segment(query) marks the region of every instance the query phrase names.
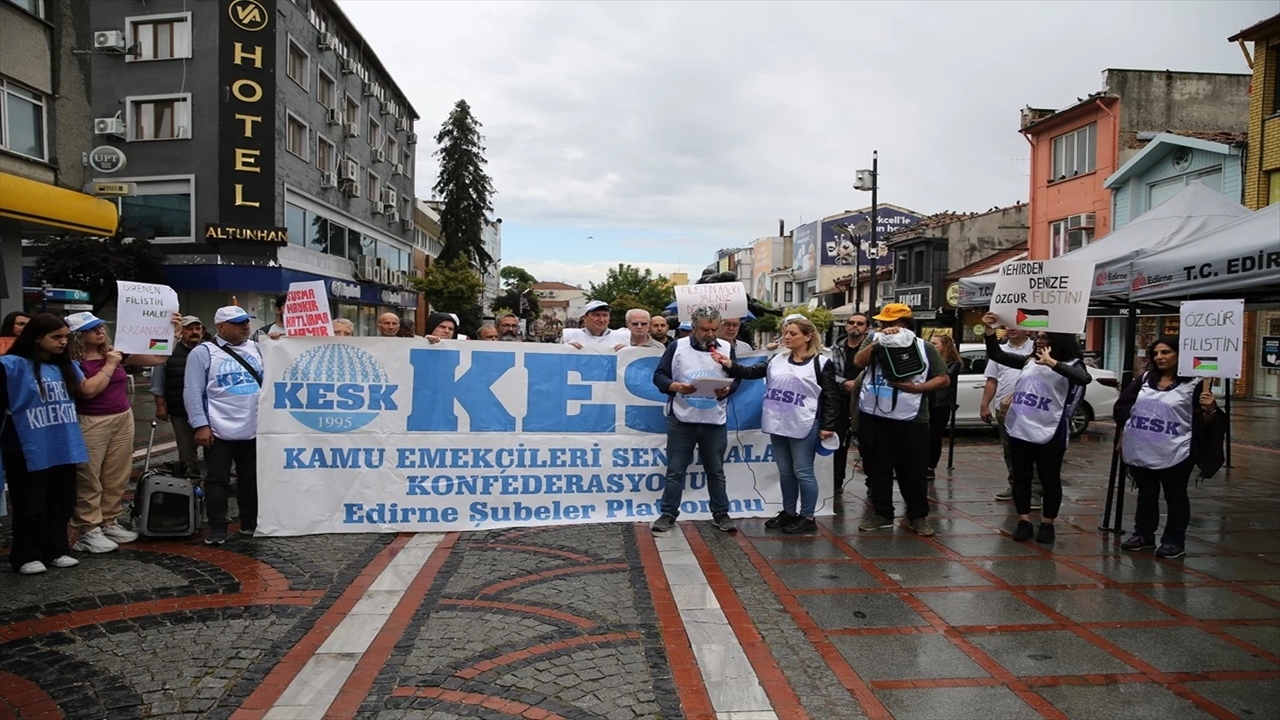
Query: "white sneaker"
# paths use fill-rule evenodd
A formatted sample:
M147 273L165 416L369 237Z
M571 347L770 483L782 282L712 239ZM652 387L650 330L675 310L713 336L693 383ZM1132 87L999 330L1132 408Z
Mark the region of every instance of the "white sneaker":
M82 534L79 540L72 548L78 552L99 553L111 552L118 549L118 544L106 536L101 528L94 528Z
M122 544L132 542L138 539L138 534L123 527L117 524L113 523L102 527L102 532L105 536L118 544Z
M45 573L47 570L46 566L40 561L32 561L24 564L18 569L19 574L30 575Z
M74 567L80 564L80 561L73 557L67 555L63 555L56 558L52 561L52 565L57 568L67 568Z

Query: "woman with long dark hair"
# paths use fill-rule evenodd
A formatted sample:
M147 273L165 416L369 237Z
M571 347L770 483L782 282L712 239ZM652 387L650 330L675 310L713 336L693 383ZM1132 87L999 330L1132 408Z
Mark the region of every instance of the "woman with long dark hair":
M69 330L64 320L50 313L40 313L31 318L7 354L0 358L0 406L8 410L0 419L0 454L13 506L13 543L8 560L18 573L28 575L46 572L48 565L66 569L79 564L69 553L66 525L74 507L77 464L88 460L74 402L82 394L83 376L67 352Z
M31 318L27 313L19 311L13 311L6 315L0 325L0 355L5 355Z
M814 532L817 528L815 516L818 487L814 466L817 443L835 435L839 417L839 389L831 362L822 356L821 337L812 321L798 314L783 318L781 343L787 351L777 353L766 363L743 367L713 348L711 358L723 365L730 377L745 379L767 379L762 416L762 429L769 434L780 477L783 510L765 523L766 527L792 534Z
M1165 529L1155 556L1175 559L1185 553L1185 532L1190 520L1190 504L1187 491L1192 468L1198 465L1205 476L1212 476L1222 464L1221 431L1217 432L1225 421L1225 414L1218 409L1216 399L1201 379L1178 376L1178 346L1176 338L1160 337L1148 349L1149 366L1142 375L1134 379L1118 399L1113 412L1123 458L1139 488L1133 535L1121 544L1123 549L1133 551L1155 547L1155 534L1159 524L1159 497L1163 488L1168 511Z
M936 469L941 458L943 438L950 423L957 396L957 379L962 363L955 341L950 335L934 334L930 340L945 362L947 373L952 381L947 388L929 394L930 406L929 462L926 472L926 481L933 482L936 475Z
M1052 543L1055 539L1054 523L1062 502L1061 468L1069 437L1070 418L1091 379L1082 359L1083 352L1075 335L1064 333L1039 333L1033 336L1036 345L1031 358L1001 350L995 331L998 317L990 312L983 316L986 347L989 360L1021 371L1009 400L1010 404L1005 420L1013 466L1014 500L1019 519L1011 539L1022 542L1035 537L1039 543ZM1044 489L1041 524L1038 531L1033 528L1030 518L1033 474L1038 474Z

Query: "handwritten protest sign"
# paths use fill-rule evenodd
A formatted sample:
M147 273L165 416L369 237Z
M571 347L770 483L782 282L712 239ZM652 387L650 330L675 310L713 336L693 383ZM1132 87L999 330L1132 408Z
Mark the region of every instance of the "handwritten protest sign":
M328 337L333 335L331 315L324 281L292 282L289 287L284 312L284 323L287 336L309 336Z
M179 309L179 302L175 291L168 286L155 284L117 281L117 329L114 340L114 348L124 353L150 354L163 356L172 354L175 340L172 317Z
M1000 266L991 302L991 311L998 316L1001 324L1008 328L1018 328L1034 332L1081 333L1085 327L1095 263L1064 258L1043 261L1011 261Z
M746 288L742 282L731 282L727 283L712 283L674 286L680 322L690 322L692 309L701 306L709 306L718 309L722 318L742 318L748 314Z
M1178 358L1178 375L1183 376L1239 379L1241 375L1243 351L1244 300L1205 300L1201 301L1185 301L1181 303Z

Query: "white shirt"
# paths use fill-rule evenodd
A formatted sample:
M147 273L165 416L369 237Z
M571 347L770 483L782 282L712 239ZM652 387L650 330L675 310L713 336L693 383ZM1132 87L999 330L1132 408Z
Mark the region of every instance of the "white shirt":
M597 346L612 349L619 344L630 345L630 333L628 329L622 328L615 330L607 330L600 336L592 335L586 328L571 328L563 330L562 337L562 344L577 342L584 346Z
M988 360L984 373L984 377L997 379L997 388L993 400L993 404L998 407L1004 398L1012 394L1022 368L1013 368ZM1034 341L1029 338L1019 347L1015 347L1006 342L999 347L1006 352L1026 356L1030 355L1034 348Z

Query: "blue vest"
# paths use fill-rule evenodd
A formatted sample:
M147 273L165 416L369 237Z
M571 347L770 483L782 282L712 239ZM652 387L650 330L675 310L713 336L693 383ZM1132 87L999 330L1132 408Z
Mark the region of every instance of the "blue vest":
M4 366L10 403L9 420L13 423L25 457L28 471L36 472L60 465L87 463L88 458L74 401L57 366L49 364L40 364L40 379L44 392L42 397L34 371L34 363L26 358L7 355L0 358L0 363ZM82 379L79 369L75 368L77 378Z

